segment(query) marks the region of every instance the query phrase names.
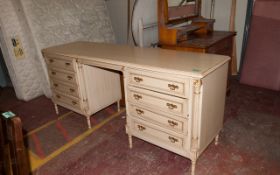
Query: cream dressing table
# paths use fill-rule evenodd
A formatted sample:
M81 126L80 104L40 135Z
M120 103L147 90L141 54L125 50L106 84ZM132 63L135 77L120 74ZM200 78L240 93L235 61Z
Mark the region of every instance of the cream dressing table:
M200 155L214 139L217 145L219 133L223 125L223 120L226 90L229 57L219 55L195 53L149 48L140 48L129 46L99 43L81 42L76 42L52 47L42 50L43 54L48 64L49 59L70 61L74 69L72 77L75 77L75 86L81 97L74 103L70 102L64 103L57 101L56 92L55 88L53 92L53 102L85 115L93 112L87 112L91 105L87 104L90 101L94 102L94 89L82 90L91 87L88 84L94 83L94 77L103 76L104 72L97 73L101 70L108 71L108 76L103 81L112 81L111 88L105 89L110 95L105 97L110 102L120 99L119 88L119 84L116 82L115 71L123 72L124 78L124 82L126 106L126 131L128 135L129 147L132 148L132 136L136 137L188 158L192 160L192 167L191 171L194 175L196 161ZM50 79L52 83L53 78L50 70ZM49 69L53 68L49 65Z

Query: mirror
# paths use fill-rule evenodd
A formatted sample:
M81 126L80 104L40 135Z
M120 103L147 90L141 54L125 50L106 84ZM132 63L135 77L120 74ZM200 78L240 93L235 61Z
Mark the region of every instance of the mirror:
M168 6L168 20L172 20L183 19L189 18L196 17L199 15L199 1L197 0L167 0Z

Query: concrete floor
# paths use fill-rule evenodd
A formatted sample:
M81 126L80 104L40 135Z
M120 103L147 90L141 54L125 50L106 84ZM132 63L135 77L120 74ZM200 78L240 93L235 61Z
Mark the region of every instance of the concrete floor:
M236 80L232 80L230 96L226 99L226 106L224 127L221 133L220 142L218 146L211 144L200 157L197 162L196 175L280 175L280 93L278 92L257 88L239 84ZM180 156L136 138L133 139L133 148L129 150L128 145L127 137L124 130L125 118L121 117L117 117L89 136L85 139L59 155L32 173L35 174L70 174L117 175L176 175L189 174L190 164L189 160ZM39 125L47 119L40 119L42 116L53 113L52 104L47 98L41 97L36 102L12 102L11 97L6 97L8 93L0 93L0 108L15 110L20 113L20 110L29 109L22 113L23 125L30 129L36 120ZM40 108L40 100L44 101L44 107L51 109L45 111L39 110L34 110ZM32 117L27 113L32 113ZM30 107L30 103L34 106Z

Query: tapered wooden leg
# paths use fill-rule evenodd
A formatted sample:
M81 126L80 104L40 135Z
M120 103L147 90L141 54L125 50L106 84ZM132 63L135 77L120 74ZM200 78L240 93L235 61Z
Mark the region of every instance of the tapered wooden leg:
M132 149L132 135L128 134L129 148Z
M219 133L215 138L215 145L218 145L219 143Z
M54 105L55 111L57 115L59 114L58 105L54 103Z
M86 116L87 120L88 129L92 129L91 128L90 116Z
M195 175L195 174L196 160L192 160L191 163L191 175Z
M121 100L117 101L117 109L119 113L120 110L120 101Z

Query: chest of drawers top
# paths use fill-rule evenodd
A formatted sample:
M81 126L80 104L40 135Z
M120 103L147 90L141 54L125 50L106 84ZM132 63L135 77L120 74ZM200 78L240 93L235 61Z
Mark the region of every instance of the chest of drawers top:
M123 45L119 45L103 43L83 42L74 42L72 43L66 44L52 47L42 50L43 54L47 56L51 54L54 55L67 57L78 58L80 62L85 64L91 62L100 62L118 66L127 67L150 70L168 73L174 73L180 75L201 78L213 71L220 66L226 63L230 58L226 56L207 54L187 52L176 51L160 49L156 48L140 48L131 46Z

